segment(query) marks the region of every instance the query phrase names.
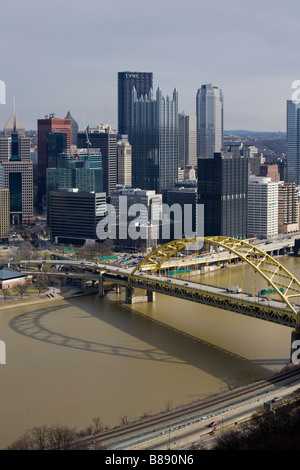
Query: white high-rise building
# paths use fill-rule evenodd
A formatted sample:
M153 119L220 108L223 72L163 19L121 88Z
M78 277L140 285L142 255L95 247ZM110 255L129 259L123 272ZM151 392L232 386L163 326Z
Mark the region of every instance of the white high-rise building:
M287 103L287 182L291 183L295 183L297 186L300 185L300 103L297 104L290 100L288 100Z
M223 147L223 94L221 89L217 86L209 83L201 86L197 93L196 102L197 132L197 156L204 158L213 158L215 153L220 153Z
M130 143L126 140L121 140L117 142L117 183L123 185L131 187L132 181L132 149Z
M250 177L248 184L248 237L271 238L278 236L278 192L279 182L272 182L270 177Z

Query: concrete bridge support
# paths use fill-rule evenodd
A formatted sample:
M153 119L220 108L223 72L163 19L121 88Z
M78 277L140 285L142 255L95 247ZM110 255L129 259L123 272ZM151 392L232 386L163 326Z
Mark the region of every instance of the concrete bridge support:
M104 291L103 278L101 274L99 277L98 294L99 297L104 297L105 293Z
M126 304L130 304L146 302L151 302L155 301L155 292L150 291L148 290L146 291L146 295L140 295L138 296L134 295L134 288L130 286L126 287L125 302Z
M86 281L87 280L83 279L81 281L81 289L84 291L86 291Z

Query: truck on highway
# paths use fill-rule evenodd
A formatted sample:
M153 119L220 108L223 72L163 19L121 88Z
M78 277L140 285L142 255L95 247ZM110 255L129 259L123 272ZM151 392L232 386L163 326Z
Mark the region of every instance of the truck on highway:
M241 293L242 291L242 289L238 286L230 286L227 288L227 292L236 293Z

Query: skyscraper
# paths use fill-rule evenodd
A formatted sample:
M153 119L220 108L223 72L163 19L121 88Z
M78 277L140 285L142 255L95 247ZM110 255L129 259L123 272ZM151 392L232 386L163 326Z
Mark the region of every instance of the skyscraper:
M48 160L47 168L56 168L57 164L58 156L65 151L66 151L67 147L67 135L68 134L56 131L55 132L49 133L47 136L47 162Z
M179 166L184 168L188 166L197 166L197 125L196 116L189 116L182 113L179 116Z
M19 135L25 136L25 129L18 116L14 112L10 117L5 126L3 130L3 137L9 137L14 129L17 131Z
M130 136L131 118L131 111L132 89L135 87L137 98L149 93L149 89L153 89L153 74L146 72L127 72L118 72L118 133L121 134Z
M30 159L30 138L24 136L23 132L19 135L17 128L17 118L14 114L13 119L13 128L9 130L6 137L0 137L0 164L2 164L4 175L4 188L9 190L10 204L10 221L12 225L31 224L33 221L33 165ZM8 130L7 125L5 130Z
M106 206L106 197L105 193L89 192L79 192L76 188L56 191L52 191L50 195L50 223L49 221L52 242L59 243L73 244L76 246L82 246L88 240L97 240L97 224L105 214Z
M148 95L138 98L135 90L133 90L132 115L131 141L132 149L132 183L133 187L148 190L154 190L166 197L166 191L173 187L178 177L178 92L174 88L172 100L169 96L164 97L159 87L156 93L156 101L153 97L152 90Z
M48 167L47 138L48 134L52 133L56 131L68 134L67 135L67 150L71 147L71 119L63 119L55 118L53 114L52 114L42 119L38 119L38 171L37 169L38 177L38 203L42 205L46 194L46 170Z
M223 145L223 95L222 91L218 86L211 84L204 84L198 90L196 98L197 133L197 157L213 158L215 153L221 152Z
M287 103L287 182L294 183L298 186L300 183L300 103L297 104L290 100L288 100Z
M88 127L87 132L78 132L78 148L83 148L100 149L102 157L103 181L103 190L108 196L116 190L117 178L117 135L109 125L100 125L96 127Z
M5 241L9 239L10 233L10 196L9 189L2 189L0 186L0 239Z
M49 208L51 191L56 191L60 189L69 189L76 188L80 192L103 192L103 182L102 159L100 150L75 149L77 150L70 150L60 154L57 161L57 167L47 168L47 219L49 222L50 206Z
M229 153L216 153L213 158L198 158L198 204L204 204L204 236L227 236L239 239L247 238L247 205L248 183L248 158L241 156L234 157Z
M278 196L279 182L271 182L271 178L265 177L253 177L249 176L248 193L248 237L269 238L276 237L278 234Z
M298 192L296 187L294 183L285 183L282 181L280 181L278 187L278 230L280 234L282 232L286 233L297 232L299 229L299 211Z
M71 145L77 146L77 135L79 131L79 127L77 122L73 117L70 112L69 110L65 118L66 119L70 119L71 123Z
M122 185L131 186L132 176L132 151L131 146L127 140L123 139L117 142L117 183Z

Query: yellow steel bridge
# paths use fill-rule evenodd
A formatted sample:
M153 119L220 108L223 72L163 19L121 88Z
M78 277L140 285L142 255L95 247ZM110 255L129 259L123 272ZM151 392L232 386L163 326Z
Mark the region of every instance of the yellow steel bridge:
M113 279L122 284L133 287L137 287L186 299L237 312L292 327L299 331L300 327L299 314L300 305L296 304L300 295L300 283L280 262L261 249L244 241L222 236L175 240L158 247L136 265L128 274L120 270L117 274L117 280L109 268L104 275L107 283ZM235 290L229 286L213 285L206 284L201 277L201 266L215 262L223 266L226 262L229 279L234 265L231 260L235 262L238 261L254 274L252 294L246 291L241 277L240 288ZM200 275L197 280L190 280L186 269L187 265L193 266L193 274L199 269ZM207 255L212 247L217 254L211 260ZM216 276L219 280L221 267L217 266ZM176 276L176 267L178 272L179 276ZM207 256L199 254L205 252ZM186 274L185 278L179 274ZM179 269L184 265L185 269Z
M47 263L75 266L79 267L84 264L84 268L94 273L89 275L99 280L99 294L105 284L114 284L125 285L127 290L138 288L146 289L148 293L158 292L232 311L288 326L294 328L296 332L300 334L300 320L299 316L300 306L300 284L297 278L281 265L279 261L268 254L262 249L245 241L223 236L214 236L201 238L175 240L158 247L143 259L134 268L125 267L112 263L108 264L88 262L63 260L47 261ZM231 289L231 280L237 260L239 268L243 267L238 290ZM213 264L215 269L213 282L209 281L211 272L209 270ZM20 264L42 264L41 260L31 260ZM253 277L247 285L246 278L249 274ZM224 285L225 272L227 277L227 284ZM223 266L228 268L222 271ZM244 267L246 272L244 280Z

